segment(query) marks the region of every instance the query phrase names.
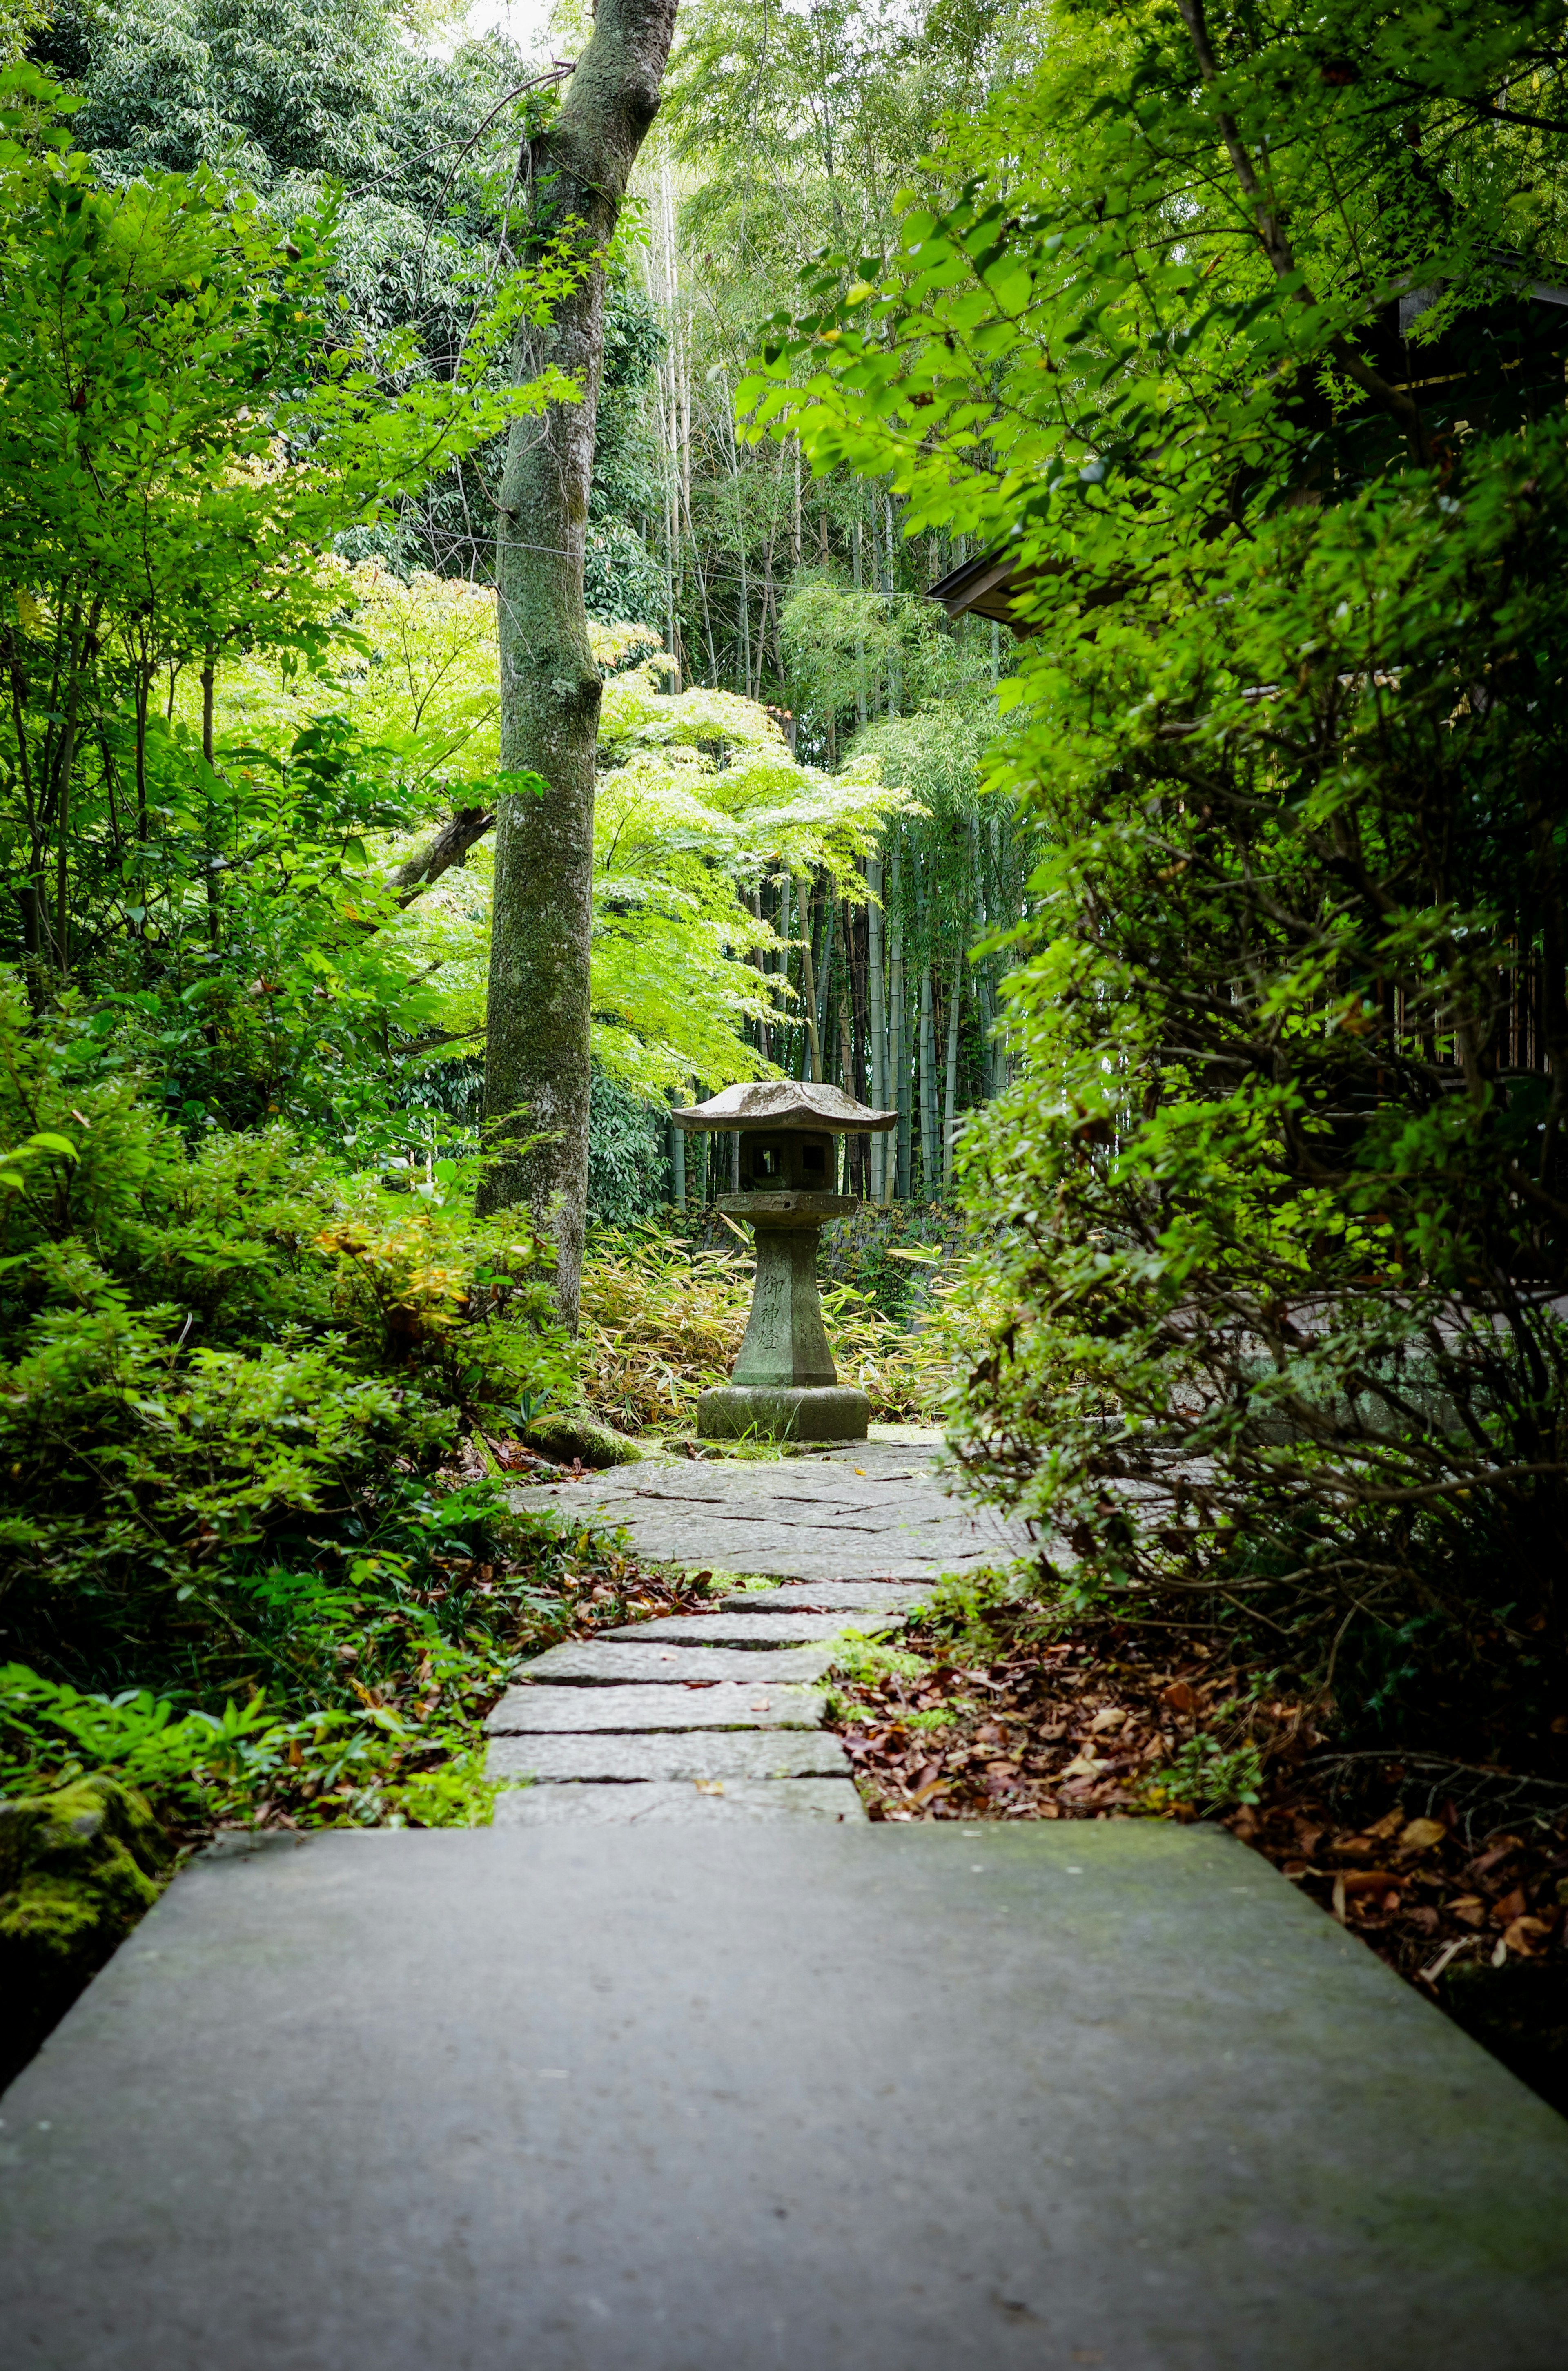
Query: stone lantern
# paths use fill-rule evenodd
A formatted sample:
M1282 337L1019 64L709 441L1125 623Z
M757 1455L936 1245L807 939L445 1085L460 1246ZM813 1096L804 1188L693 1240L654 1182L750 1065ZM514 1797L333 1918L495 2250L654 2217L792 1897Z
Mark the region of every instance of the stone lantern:
M674 1125L686 1132L740 1133L740 1191L719 1199L721 1212L750 1222L755 1233L756 1275L747 1331L729 1384L705 1391L698 1403L698 1433L707 1439L757 1438L852 1441L867 1438L870 1405L863 1392L838 1383L824 1330L815 1268L822 1222L854 1209L855 1198L837 1193L837 1138L894 1128L896 1114L873 1111L832 1085L776 1081L735 1085L698 1106L673 1113Z

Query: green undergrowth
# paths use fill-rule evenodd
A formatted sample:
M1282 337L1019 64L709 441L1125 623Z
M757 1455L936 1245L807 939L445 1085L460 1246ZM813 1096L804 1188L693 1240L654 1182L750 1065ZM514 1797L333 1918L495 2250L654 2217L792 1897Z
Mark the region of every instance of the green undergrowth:
M0 1668L0 1794L36 1797L90 1775L110 1776L144 1795L171 1835L190 1838L220 1824L462 1826L488 1822L497 1790L483 1775L482 1717L522 1658L587 1625L634 1617L647 1577L604 1533L508 1515L490 1486L470 1486L405 1505L374 1552L346 1556L337 1576L277 1568L232 1582L184 1645L180 1666L121 1688L75 1684L17 1661Z
M179 1676L116 1688L76 1684L17 1661L0 1667L0 1982L14 2013L0 2044L0 2085L18 2068L156 1897L184 1854L223 1828L467 1827L489 1823L502 1785L485 1776L484 1715L522 1659L570 1634L675 1608L701 1595L638 1567L614 1538L557 1520L517 1521L489 1484L432 1492L386 1516L375 1551L344 1558L340 1572L275 1570L235 1580L193 1620Z
M924 1659L919 1655L857 1633L849 1626L837 1641L838 1650L834 1667L835 1673L852 1683L891 1678L910 1680L918 1676L924 1667Z
M583 1262L582 1369L584 1394L601 1414L623 1428L691 1437L701 1391L728 1381L747 1326L755 1272L749 1231L708 1209L591 1231ZM937 1422L976 1335L972 1284L958 1274L961 1220L947 1205L866 1208L824 1228L820 1260L823 1314L839 1380L867 1393L874 1422Z
M688 1578L693 1583L704 1585L713 1596L719 1597L743 1592L761 1594L775 1591L782 1585L776 1576L753 1574L727 1568L707 1567L699 1568L686 1567Z
M966 1248L966 1221L955 1202L926 1202L861 1203L847 1216L825 1222L822 1232L819 1266L824 1287L848 1287L851 1298L883 1318L903 1324L918 1321L945 1270ZM692 1252L732 1253L739 1247L723 1215L709 1204L681 1212L665 1211L660 1230L671 1240L684 1242Z
M478 1718L519 1651L561 1634L605 1576L632 1569L585 1533L511 1515L481 1444L510 1440L574 1390L574 1357L549 1313L538 1246L515 1215L480 1223L453 1163L409 1172L396 1193L279 1121L251 1132L173 1127L129 1035L81 1003L35 1017L16 983L1 984L0 1310L0 1793L15 1799L103 1772L144 1794L173 1834L261 1818L443 1824L486 1816L492 1797L479 1773Z

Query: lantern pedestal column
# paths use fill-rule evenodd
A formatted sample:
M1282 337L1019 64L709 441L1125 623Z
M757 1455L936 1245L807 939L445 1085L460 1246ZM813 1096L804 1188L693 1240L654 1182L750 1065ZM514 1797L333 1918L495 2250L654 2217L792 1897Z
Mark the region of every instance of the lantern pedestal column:
M817 1251L822 1222L857 1208L852 1198L826 1192L746 1193L723 1197L718 1206L727 1216L750 1222L755 1232L756 1275L747 1331L729 1384L709 1389L698 1399L698 1431L701 1438L854 1441L867 1439L870 1404L862 1391L839 1384L826 1337L817 1280Z

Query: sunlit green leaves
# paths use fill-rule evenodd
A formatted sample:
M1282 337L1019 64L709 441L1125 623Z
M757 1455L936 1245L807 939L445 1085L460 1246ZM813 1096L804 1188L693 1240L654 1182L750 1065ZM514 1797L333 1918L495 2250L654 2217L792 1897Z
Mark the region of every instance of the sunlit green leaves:
M1517 347L1529 273L1556 283L1568 237L1560 7L1371 10L1346 0L1307 29L1214 7L1212 75L1174 17L1058 15L1050 52L955 140L975 172L963 203L915 212L873 296L847 309L826 271L739 396L749 434L798 434L815 466L874 472L904 496L907 525L1016 553L1015 604L1037 628L1001 697L1017 720L991 762L1050 842L1016 948L1009 1025L1022 1076L971 1139L973 1191L1008 1257L1007 1312L968 1394L976 1466L1071 1544L1075 1601L1173 1587L1256 1604L1342 1684L1356 1653L1336 1639L1441 1602L1429 1652L1479 1655L1502 1540L1561 1673L1563 1625L1548 1602L1567 1537L1562 1441L1568 1339L1543 1299L1568 1282L1555 1139L1567 1106L1521 1013L1559 963L1564 855L1562 570L1568 443L1555 376L1514 413L1504 370L1479 371L1459 421L1425 444L1399 411L1405 379L1423 391L1423 348L1464 312ZM1434 295L1400 353L1393 306L1417 283ZM1129 1513L1125 1483L1154 1491L1159 1515ZM1504 267L1516 219L1541 243Z

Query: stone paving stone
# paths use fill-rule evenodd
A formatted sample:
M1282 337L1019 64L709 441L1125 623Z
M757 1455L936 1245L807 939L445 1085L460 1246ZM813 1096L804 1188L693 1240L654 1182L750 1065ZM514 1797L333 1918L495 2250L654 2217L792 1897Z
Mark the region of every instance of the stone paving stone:
M778 1648L836 1638L847 1630L885 1632L901 1628L906 1617L900 1610L869 1609L833 1613L779 1611L768 1613L748 1608L743 1612L721 1611L655 1619L601 1631L595 1637L617 1641L643 1640L652 1643L743 1648L752 1647Z
M768 1684L820 1679L836 1658L832 1645L759 1649L644 1645L592 1638L563 1643L517 1667L519 1680L593 1685L676 1683L756 1682Z
M0 2108L0 2358L8 2371L1561 2371L1568 2354L1568 2125L1261 1860L1205 1822L868 1823L717 1819L702 1826L313 1833L192 1863L93 1982Z
M769 1780L851 1776L851 1765L841 1741L832 1732L785 1729L752 1731L703 1730L681 1734L498 1736L490 1741L485 1772L490 1779L531 1775L543 1784L577 1780L630 1782L661 1780L735 1779Z
M892 1609L905 1615L931 1602L929 1589L862 1581L783 1584L774 1589L735 1593L720 1601L725 1612L763 1613L776 1618L783 1614L815 1610L874 1613Z
M1031 1546L1026 1529L990 1509L947 1494L948 1476L897 1446L876 1445L880 1453L858 1468L840 1457L628 1466L581 1483L523 1487L507 1492L509 1503L521 1511L556 1511L628 1528L640 1552L652 1559L791 1579L914 1581L1009 1561Z
M766 1781L737 1779L688 1782L655 1781L638 1785L571 1783L524 1787L504 1792L497 1800L493 1824L500 1829L566 1824L588 1826L708 1825L719 1822L804 1822L864 1824L867 1814L853 1783L847 1778L806 1778Z
M820 1691L796 1684L744 1685L726 1682L712 1686L644 1685L611 1687L525 1685L510 1688L485 1721L486 1732L492 1735L664 1731L696 1729L817 1729L822 1724L824 1700Z

